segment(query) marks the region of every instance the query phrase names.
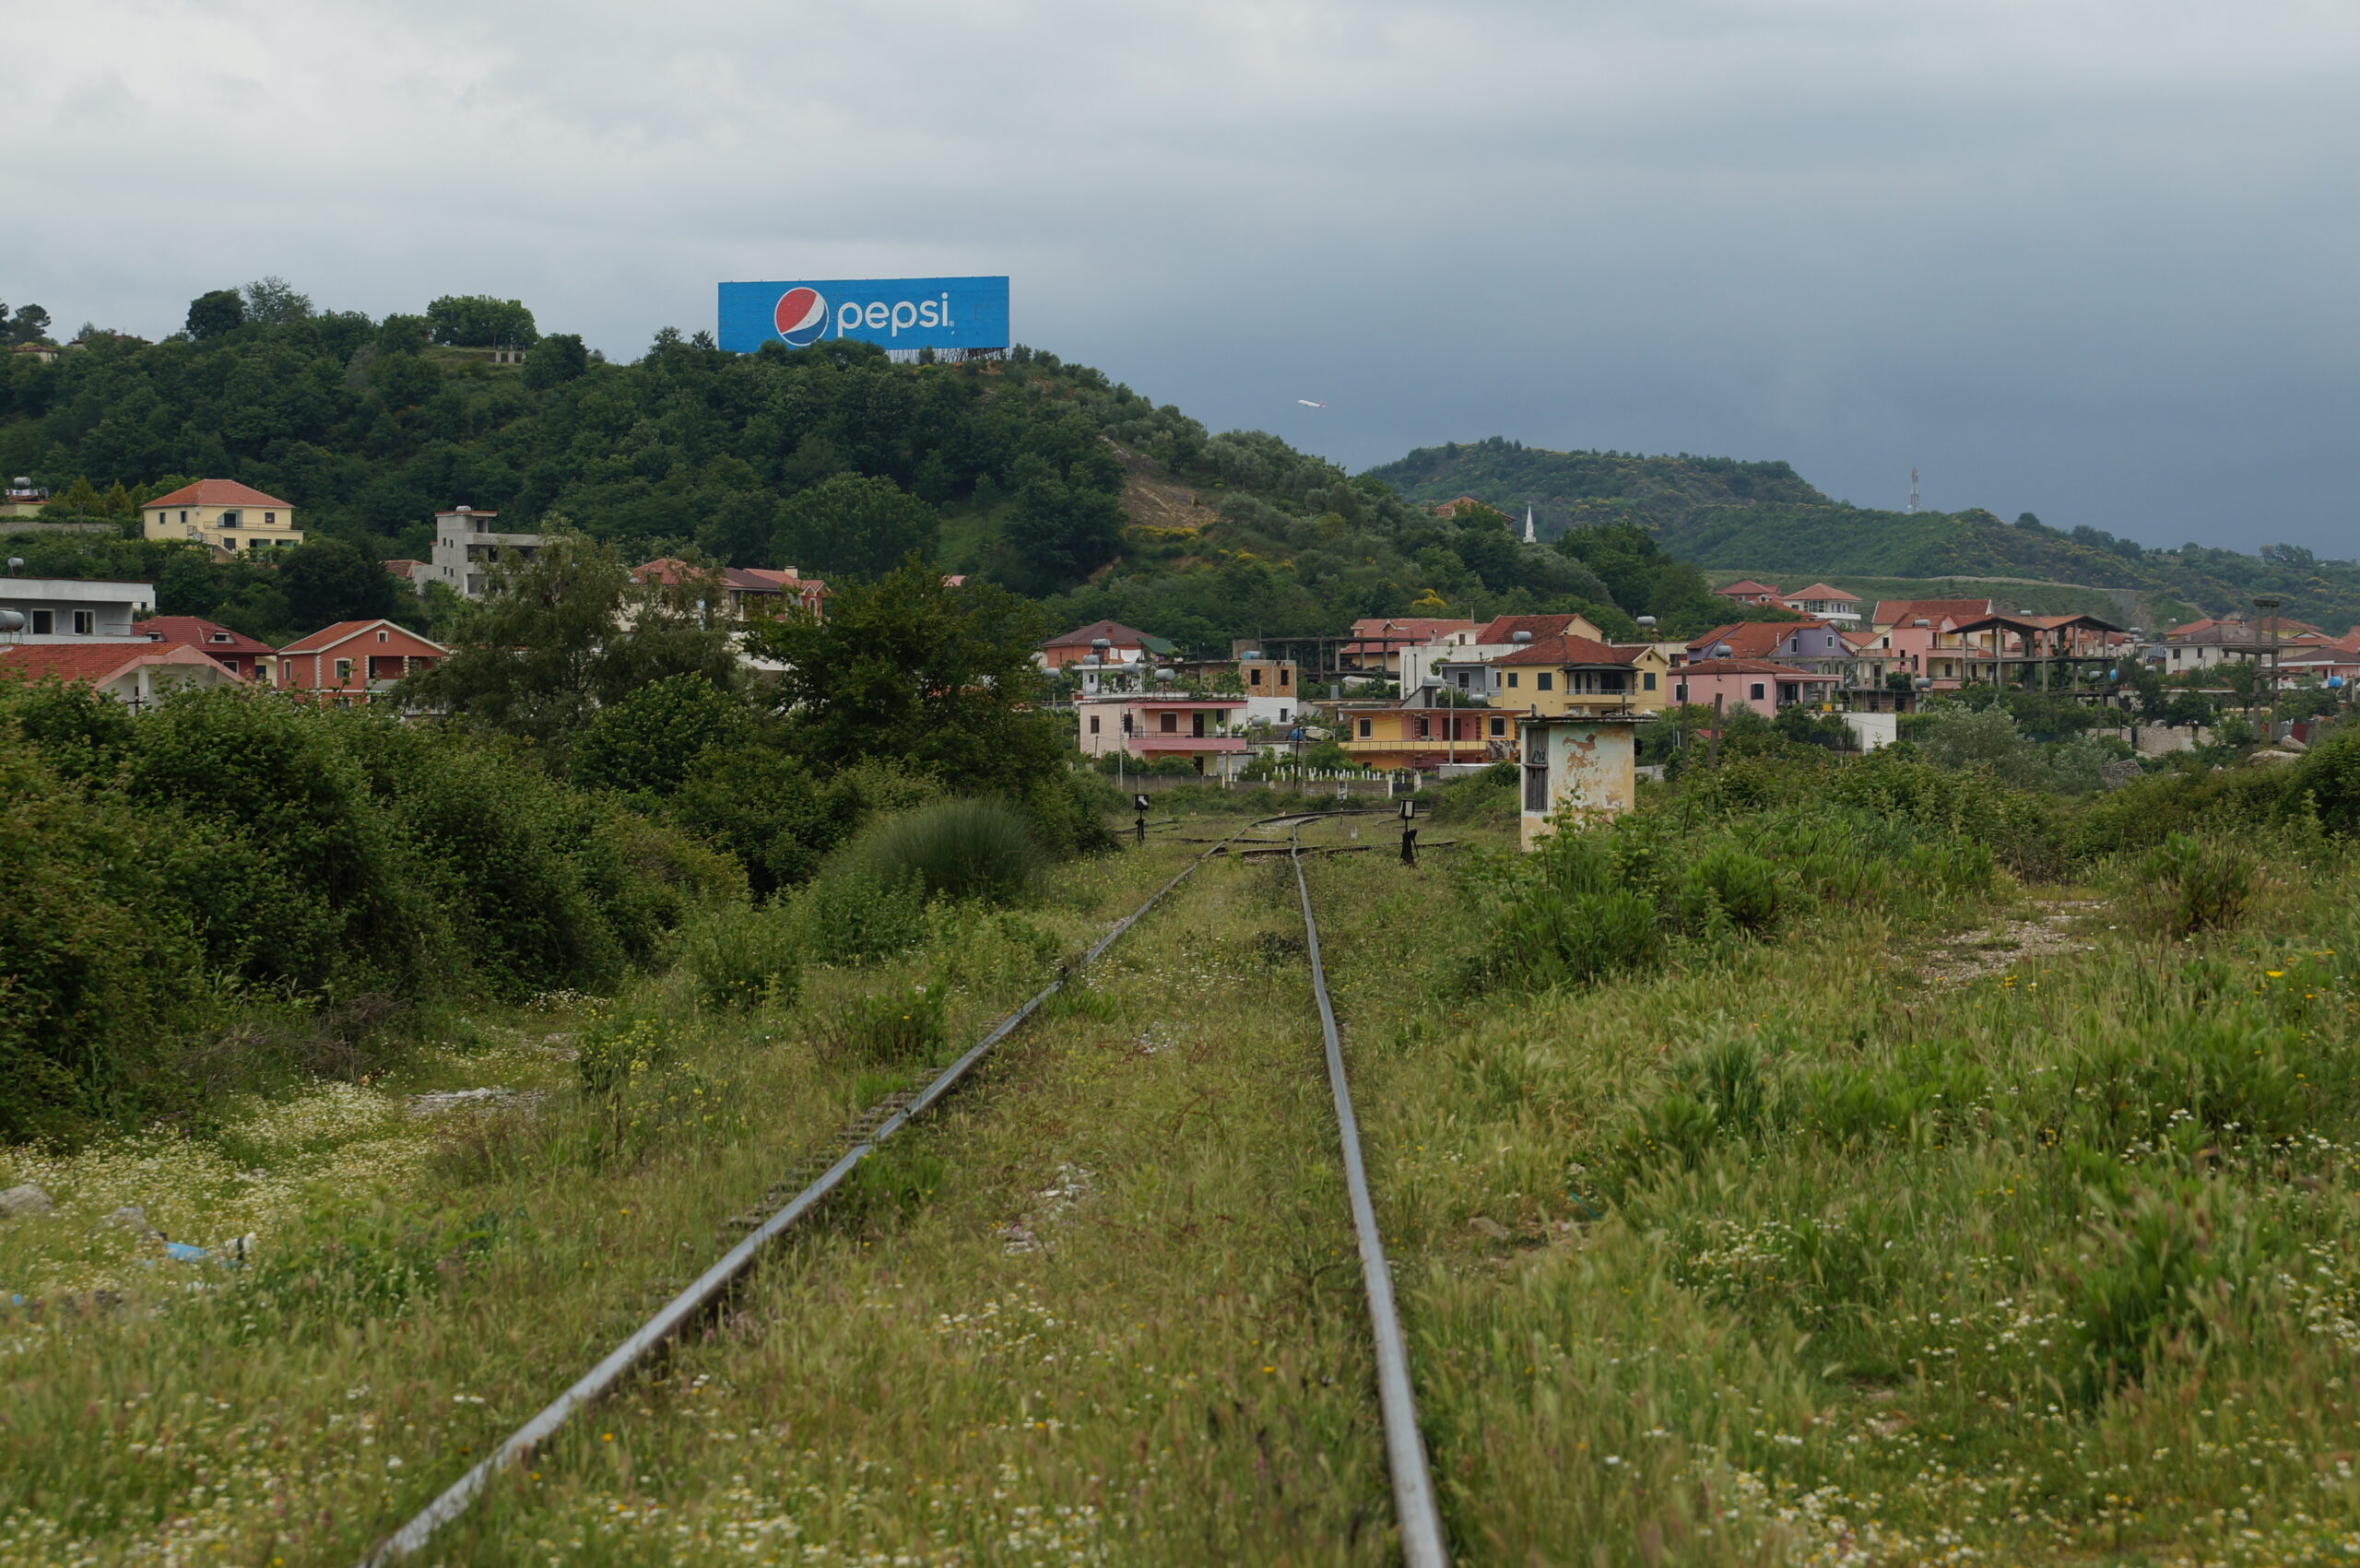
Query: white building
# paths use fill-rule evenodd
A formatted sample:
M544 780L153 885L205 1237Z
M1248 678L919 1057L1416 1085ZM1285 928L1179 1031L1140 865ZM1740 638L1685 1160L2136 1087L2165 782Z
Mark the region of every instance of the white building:
M523 565L535 558L542 545L541 535L494 532L497 513L462 506L435 513L435 540L424 571L413 570L410 576L414 587L422 595L428 583L439 583L466 599L481 599L490 584L489 568L495 564Z
M0 576L0 642L14 643L147 642L133 625L137 618L155 612L155 590L151 584L133 583Z

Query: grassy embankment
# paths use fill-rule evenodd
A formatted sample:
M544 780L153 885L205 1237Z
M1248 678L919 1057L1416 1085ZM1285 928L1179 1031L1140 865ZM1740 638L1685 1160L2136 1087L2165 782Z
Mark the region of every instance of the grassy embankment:
M1375 865L1337 861L1316 870L1341 1010L1357 1044L1363 1123L1402 1280L1429 1438L1461 1562L2265 1563L2342 1560L2360 1550L2360 1058L2354 1053L2360 875L2348 850L2295 827L2171 860L2088 863L2069 879L1844 899L1841 860L1781 855L1790 876L1820 882L1764 939L1700 941L1680 961L1556 994L1446 996L1500 906L1450 906ZM1775 806L1624 847L1679 859L1715 838L1782 832ZM2267 868L2240 909L2237 859Z
M727 1014L699 1003L687 971L603 1005L560 996L552 1009L483 1013L390 1076L223 1114L218 1135L111 1139L73 1153L0 1149L0 1188L37 1181L58 1203L55 1214L0 1220L0 1563L349 1561L543 1402L722 1250L716 1234L802 1154L833 1146L843 1120L983 1028L1177 865L1186 845L1059 868L1041 903L1011 915L941 913L921 949L862 968L807 969L800 1000ZM106 1220L120 1205L142 1207L147 1225L219 1255L252 1233L244 1267L172 1261L137 1227ZM525 1091L416 1116L415 1094L464 1087ZM616 1087L591 1093L574 1051L620 1067ZM894 1043L897 997L919 1016Z

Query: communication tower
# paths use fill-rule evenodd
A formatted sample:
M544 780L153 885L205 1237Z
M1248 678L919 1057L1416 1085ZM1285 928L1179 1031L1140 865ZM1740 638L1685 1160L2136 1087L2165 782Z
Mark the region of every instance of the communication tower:
M1920 511L1919 478L1918 469L1913 466L1910 476L1910 486L1906 513L1913 514Z

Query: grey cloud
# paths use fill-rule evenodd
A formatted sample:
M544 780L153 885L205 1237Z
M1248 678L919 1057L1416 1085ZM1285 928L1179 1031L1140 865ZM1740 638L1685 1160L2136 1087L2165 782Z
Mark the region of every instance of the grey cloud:
M204 289L276 271L325 301L385 312L455 289L524 296L549 324L630 355L660 325L706 323L717 278L1009 270L1021 334L1221 424L1264 425L1358 466L1415 443L1502 432L1536 443L1784 455L1837 495L1890 505L1917 463L1937 503L2024 510L2165 543L2281 536L2348 556L2352 507L2320 472L2360 408L2347 262L2360 241L2352 105L2360 18L2347 5L1659 0L1580 5L903 0L886 5L84 3L18 18L24 72L12 186L37 230L12 256L2 294L157 335Z

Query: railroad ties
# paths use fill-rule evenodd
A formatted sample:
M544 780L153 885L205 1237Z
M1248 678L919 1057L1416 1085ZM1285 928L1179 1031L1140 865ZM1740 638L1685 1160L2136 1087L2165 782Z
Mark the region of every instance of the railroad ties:
M875 1149L951 1091L970 1071L1193 873L1210 860L1236 849L1236 860L1288 856L1296 878L1375 1343L1378 1399L1405 1564L1411 1568L1446 1568L1448 1559L1407 1367L1407 1354L1368 1187L1304 865L1306 855L1365 850L1369 845L1302 845L1302 824L1337 816L1391 814L1351 809L1262 819L1213 843L1104 933L1080 956L954 1062L919 1074L917 1088L893 1091L856 1114L844 1124L834 1149L809 1152L782 1173L756 1203L723 1225L725 1255L676 1294L651 1293L663 1303L597 1364L369 1553L362 1568L406 1559L425 1546L437 1529L466 1513L495 1473L530 1456L580 1409L604 1394L722 1301L766 1247L812 1213ZM1289 829L1290 843L1244 846L1246 831Z

